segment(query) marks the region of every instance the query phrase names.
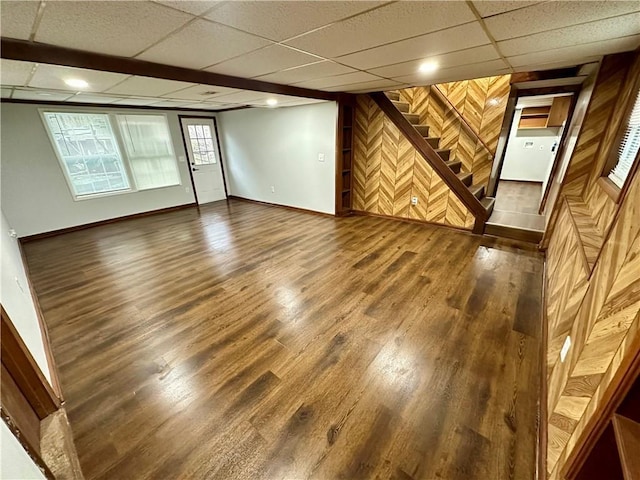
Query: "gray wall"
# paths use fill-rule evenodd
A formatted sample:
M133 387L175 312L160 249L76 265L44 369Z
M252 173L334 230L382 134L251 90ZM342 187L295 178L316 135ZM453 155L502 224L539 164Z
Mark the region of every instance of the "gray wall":
M219 113L219 125L228 190L230 194L250 199L333 214L335 213L335 160L337 108L335 102L323 102L309 105L279 108L254 108ZM324 162L319 162L318 155L324 153Z

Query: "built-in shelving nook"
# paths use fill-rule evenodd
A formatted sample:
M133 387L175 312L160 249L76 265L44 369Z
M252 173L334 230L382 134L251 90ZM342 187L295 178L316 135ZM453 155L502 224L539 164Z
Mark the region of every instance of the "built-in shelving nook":
M336 215L344 215L350 212L352 205L352 171L353 149L353 137L354 107L351 103L339 102L338 107L337 155L336 176Z

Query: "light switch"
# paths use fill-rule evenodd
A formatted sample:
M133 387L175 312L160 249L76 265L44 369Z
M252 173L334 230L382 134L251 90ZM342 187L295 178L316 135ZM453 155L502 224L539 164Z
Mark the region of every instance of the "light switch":
M324 162L325 160L325 154L323 153L319 153L318 156L318 161L320 162Z

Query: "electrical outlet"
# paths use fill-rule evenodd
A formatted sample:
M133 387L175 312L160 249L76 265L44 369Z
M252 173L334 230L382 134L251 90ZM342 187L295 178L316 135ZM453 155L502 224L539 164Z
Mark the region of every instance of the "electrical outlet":
M318 156L318 161L320 162L324 162L325 160L325 154L323 153L319 153Z
M275 193L275 186L271 186L271 192L274 193Z
M411 196L411 204L414 206L418 204L418 198L417 196L413 196L412 198Z

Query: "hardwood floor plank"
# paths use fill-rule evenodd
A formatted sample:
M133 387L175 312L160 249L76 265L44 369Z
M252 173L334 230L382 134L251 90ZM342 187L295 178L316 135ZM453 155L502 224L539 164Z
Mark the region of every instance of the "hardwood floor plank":
M331 218L233 200L206 206L133 219L26 243L25 249L31 275L47 321L81 465L87 479L156 478L273 478L520 479L534 479L538 383L540 317L542 257L529 246L430 226L362 216Z

